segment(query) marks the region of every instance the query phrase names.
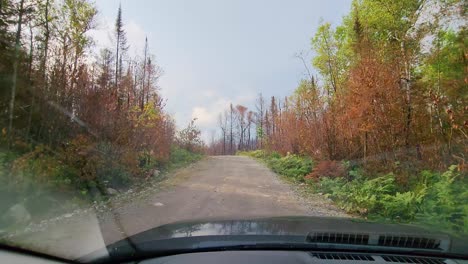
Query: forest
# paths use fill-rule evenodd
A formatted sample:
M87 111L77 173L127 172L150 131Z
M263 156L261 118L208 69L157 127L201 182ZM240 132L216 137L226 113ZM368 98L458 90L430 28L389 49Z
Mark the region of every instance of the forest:
M247 155L263 162L274 171L292 182L331 199L346 212L366 218L408 222L420 222L455 232L468 233L468 179L467 175L468 131L468 61L466 13L467 5L464 0L353 0L349 12L337 26L322 20L318 28L311 28L310 58L300 51L295 58L304 66L305 75L291 95L284 97L259 94L254 105L246 106L233 103L218 116L218 133L205 143L193 119L185 128L177 131L174 119L166 111L166 99L161 96L158 84L163 72L150 48L152 44L142 38L145 49L132 56L125 28L125 10L116 10L111 46L99 50L90 32L97 27L98 10L91 0L0 0L0 135L0 213L17 203L23 203L34 214L39 203L46 201L51 208L60 207L64 200L99 200L139 182L160 177L164 172L196 161L204 155ZM50 198L50 189L56 196Z
M117 9L112 39L113 46L98 50L90 34L97 26L98 10L91 0L0 0L0 118L0 187L1 213L19 201L31 212L43 213L36 207L43 202L49 204L48 209L60 208L66 199L95 200L121 189L128 188L132 183L159 176L165 171L195 161L201 157L202 148L199 131L193 123L181 131L176 131L175 122L165 111L166 100L159 94L158 81L164 70L157 64L147 39L140 40L146 47L137 55L131 57L124 25L124 16L121 8Z
M468 140L468 62L466 12L466 1L447 0L355 0L340 24L335 26L325 21L321 22L311 39L310 48L313 56L310 62L301 52L297 57L304 66L306 74L292 95L283 98L259 96L251 111L242 105L232 106L219 116L219 137L212 140L208 150L214 154L245 154L265 161L274 171L300 183L307 183L314 190L331 198L346 211L366 217L376 217L398 221L423 221L452 230L468 232L467 144Z

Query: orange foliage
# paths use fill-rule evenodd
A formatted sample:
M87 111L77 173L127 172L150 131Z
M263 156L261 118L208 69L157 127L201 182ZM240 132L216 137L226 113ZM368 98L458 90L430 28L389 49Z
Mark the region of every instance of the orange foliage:
M337 97L336 110L336 121L339 129L338 140L341 144L342 151L352 154L348 158L363 158L392 150L405 145L404 138L406 119L406 110L405 95L402 91L398 82L399 78L398 73L393 66L379 61L370 55L362 59L352 70L351 69L346 92ZM353 156L352 150L359 150Z
M386 169L399 170L394 161L404 161L414 167L444 169L449 164L458 163L462 168L465 160L464 155L450 154L449 148L454 149L455 142L459 152L463 150L462 137L447 138L442 134L434 133L430 124L434 122L431 118L429 108L431 98L424 95L423 88L417 83L411 83L411 91L408 91L401 76L399 64L391 61L383 61L375 54L371 47L362 48L360 58L350 67L344 89L339 90L332 95L322 93L319 86L312 82L304 81L292 96L284 101L283 106L275 116L268 116L269 123L275 122L275 130L267 135L266 146L269 150L285 153L307 154L317 160L349 160L357 164L363 164L371 170ZM328 173L330 167L337 167L331 163L326 162L318 165L322 175ZM457 117L448 110L445 113L449 121ZM308 178L315 178L320 173L311 173Z
M330 161L326 160L318 163L316 167L312 170L312 172L304 177L305 179L312 180L319 180L320 177L324 177L335 178L342 177L346 176L346 168L340 162L336 161Z

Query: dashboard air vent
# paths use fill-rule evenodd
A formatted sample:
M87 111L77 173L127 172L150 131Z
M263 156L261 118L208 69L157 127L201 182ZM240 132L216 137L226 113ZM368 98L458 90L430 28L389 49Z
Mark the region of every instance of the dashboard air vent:
M399 263L409 263L428 264L444 264L445 259L433 258L411 257L403 256L402 256L382 256L382 257L386 262Z
M440 249L440 245L441 241L437 239L429 238L417 237L405 236L379 235L378 246L397 247L415 248L428 249Z
M367 245L369 241L369 235L367 234L349 233L334 233L320 232L310 233L307 239L308 242L325 243L353 244L366 245Z
M363 261L375 261L373 257L371 255L363 254L354 254L334 253L313 253L312 256L323 260L342 260Z

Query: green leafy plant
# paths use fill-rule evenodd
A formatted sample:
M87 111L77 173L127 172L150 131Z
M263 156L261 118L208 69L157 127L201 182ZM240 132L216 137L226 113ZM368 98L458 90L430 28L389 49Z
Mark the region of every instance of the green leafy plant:
M176 145L172 146L171 151L170 158L168 162L165 166L167 169L181 167L199 160L203 157L203 155L199 153L195 153L188 150L184 148L182 148Z
M371 179L360 174L358 170L350 171L351 181L343 178L321 178L320 182L313 185L316 191L324 193L333 200L343 209L351 213L355 213L372 218L385 219L392 221L417 222L432 226L442 230L468 233L468 207L466 203L468 199L468 189L467 185L460 176L456 166L451 166L445 173L426 171L420 172L419 181L414 182L407 191L401 191L396 183L394 174L389 174Z
M451 166L445 173L433 173L426 171L422 173L422 184L427 186L427 194L422 204L422 207L417 216L418 220L427 224L432 225L441 226L447 229L451 229L460 232L468 233L468 207L466 201L468 201L468 187L464 181L460 179L460 175L457 171L457 166Z
M295 155L286 155L288 156L278 158L275 156L271 157L267 162L273 171L277 173L293 179L299 181L304 181L304 176L311 172L313 165L312 159L307 157L303 157Z

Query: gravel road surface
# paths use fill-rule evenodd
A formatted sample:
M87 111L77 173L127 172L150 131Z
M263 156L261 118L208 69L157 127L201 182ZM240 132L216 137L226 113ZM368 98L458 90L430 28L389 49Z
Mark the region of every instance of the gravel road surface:
M77 257L88 253L123 238L157 226L183 220L216 218L235 219L270 216L290 216L305 215L328 216L346 216L327 199L319 195L305 198L298 194L297 187L293 187L282 180L264 165L250 158L241 156L216 156L206 158L184 169L179 170L157 185L149 185L144 190L132 191L113 198L105 210L87 212L83 214L68 216L47 226L41 230L14 238L22 244L27 244L35 247L39 250L53 253L66 257Z

